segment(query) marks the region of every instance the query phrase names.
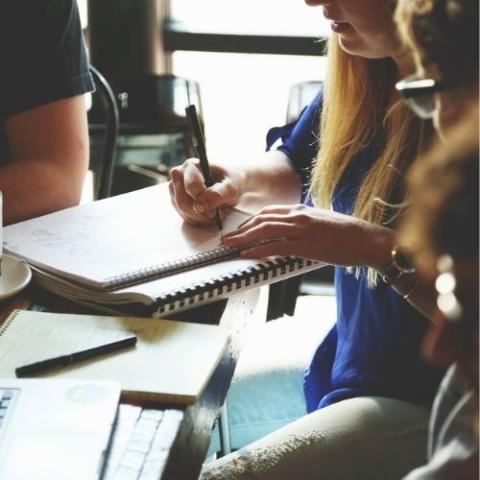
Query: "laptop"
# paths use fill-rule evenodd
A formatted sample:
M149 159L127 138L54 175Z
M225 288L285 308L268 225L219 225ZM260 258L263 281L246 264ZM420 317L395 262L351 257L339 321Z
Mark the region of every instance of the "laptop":
M49 379L0 379L0 479L33 480L78 480L97 480L102 477L106 458L117 413L121 389L117 382Z
M119 403L121 389L118 382L53 379L0 379L0 480L100 480L157 480L161 478L172 445L176 437L184 415L184 409L170 408L166 409L148 408Z

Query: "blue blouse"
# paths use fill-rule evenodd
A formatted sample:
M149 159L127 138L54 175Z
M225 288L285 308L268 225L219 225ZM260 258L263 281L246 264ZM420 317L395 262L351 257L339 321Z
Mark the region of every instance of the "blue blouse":
M337 305L337 323L317 348L305 376L304 389L308 413L346 398L365 395L385 396L430 405L442 373L424 363L420 357L420 344L429 322L389 286L381 281L376 288L368 288L366 272L363 268L359 278L342 267L335 267L335 286ZM281 128L272 129L267 136L267 148L279 138L283 141L278 148L288 156L302 180L303 186L302 201L308 205L313 205L308 193L308 176L319 147L318 131L323 95L320 91L315 99L302 113L296 122ZM351 214L362 178L378 156L379 142L375 141L359 151L341 179L334 193L333 209L340 213Z

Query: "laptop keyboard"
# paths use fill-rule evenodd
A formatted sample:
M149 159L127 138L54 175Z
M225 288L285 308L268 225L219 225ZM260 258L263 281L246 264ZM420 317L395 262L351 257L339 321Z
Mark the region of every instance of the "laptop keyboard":
M0 389L0 428L7 415L8 408L11 405L16 391L15 389Z
M113 435L111 450L108 456L104 478L106 480L160 480L170 449L175 438L183 416L183 411L175 410L144 409L136 406L120 404L117 425Z

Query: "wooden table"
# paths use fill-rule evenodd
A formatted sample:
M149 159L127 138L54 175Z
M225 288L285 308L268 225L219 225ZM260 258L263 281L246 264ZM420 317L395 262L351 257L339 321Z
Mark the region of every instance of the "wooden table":
M258 322L265 321L267 301L266 289L255 289L250 291L232 295L228 301L222 301L200 307L169 317L173 319L201 323L218 324L229 330L230 341L224 354L199 400L185 409L184 416L176 438L170 451L161 480L197 480L208 449L213 426L225 399L248 328ZM16 308L42 308L61 313L90 313L83 308L32 286L28 288L13 298L0 304L0 319L2 323L11 311ZM157 405L148 405L148 407L165 408L172 407L172 405Z

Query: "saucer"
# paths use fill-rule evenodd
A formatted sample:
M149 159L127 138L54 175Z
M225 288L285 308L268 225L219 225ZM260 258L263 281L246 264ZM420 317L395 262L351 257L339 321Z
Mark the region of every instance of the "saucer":
M0 277L0 300L6 299L14 295L27 286L31 278L32 274L30 267L23 261L17 258L7 254L2 254L2 274Z

